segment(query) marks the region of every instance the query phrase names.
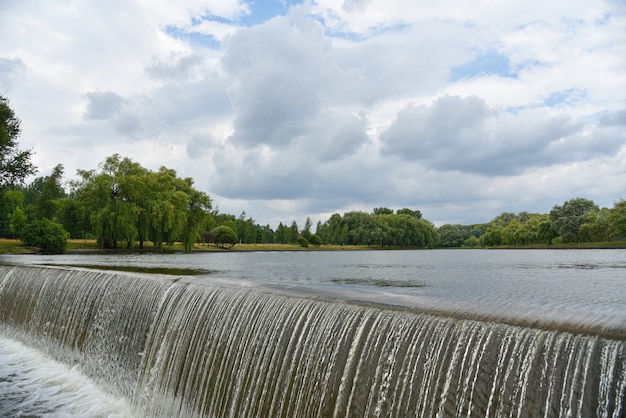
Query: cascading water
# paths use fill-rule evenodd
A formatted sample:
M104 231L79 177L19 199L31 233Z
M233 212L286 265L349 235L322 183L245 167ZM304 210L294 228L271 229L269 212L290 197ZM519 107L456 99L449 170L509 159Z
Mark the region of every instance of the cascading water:
M300 297L229 286L198 286L165 277L47 267L0 266L0 335L15 339L79 370L133 405L133 410L141 416L277 417L376 416L415 417L502 416L588 416L622 417L626 412L626 342L621 335L595 335L438 316L397 308Z

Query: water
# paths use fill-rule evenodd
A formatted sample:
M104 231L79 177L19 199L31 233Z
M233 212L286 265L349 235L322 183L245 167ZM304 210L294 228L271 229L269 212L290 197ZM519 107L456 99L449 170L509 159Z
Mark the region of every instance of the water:
M614 332L626 337L626 250L435 250L431 251L348 251L326 252L273 252L180 254L28 256L2 256L0 261L34 264L69 264L183 268L209 270L209 275L185 279L198 284L224 284L267 289L295 294L326 295L339 298L397 305L458 315L511 321L517 323L568 325L594 332Z
M61 415L68 417L132 417L130 406L125 399L113 396L97 385L93 380L88 378L75 369L44 356L39 352L16 341L0 337L0 413L2 417L20 416L25 417L57 417Z
M108 414L151 416L623 416L626 387L626 252L613 250L591 251L497 251L384 251L376 252L232 253L175 255L83 256L4 256L0 260L28 264L85 264L186 267L208 270L206 275L179 278L59 268L0 267L0 381L10 392L24 383L41 398L49 398L38 377L14 377L33 369L26 360L13 361L9 374L5 354L18 340L55 362L71 366L69 370L89 377L97 388L126 405ZM59 410L76 404L72 387L54 383L60 398L69 398Z

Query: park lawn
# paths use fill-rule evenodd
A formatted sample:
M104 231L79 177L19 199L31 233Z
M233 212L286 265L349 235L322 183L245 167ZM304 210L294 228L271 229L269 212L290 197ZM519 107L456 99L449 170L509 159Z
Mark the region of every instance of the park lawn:
M211 244L196 243L192 252L224 252L269 251L338 251L371 250L394 249L389 247L385 248L349 245L328 245L303 247L298 244L237 244L232 247L222 247ZM96 240L70 239L66 250L71 253L116 252L124 253L129 252L154 252L158 251L150 242L146 242L143 249L139 249L137 242L132 248L127 249L124 243L120 243L118 250L103 250L98 247ZM541 244L524 246L511 246L491 247L502 249L583 249L589 248L598 249L626 248L626 241L612 241L610 242L573 243L550 245ZM26 246L19 240L0 238L0 254L19 254L36 253L35 249ZM171 245L163 244L163 252L169 253L174 252L185 252L181 243L175 243ZM479 249L485 247L471 247Z

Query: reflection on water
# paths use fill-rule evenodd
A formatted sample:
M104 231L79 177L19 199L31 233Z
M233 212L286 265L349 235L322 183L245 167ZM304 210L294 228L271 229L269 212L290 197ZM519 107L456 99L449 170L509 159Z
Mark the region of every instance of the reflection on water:
M338 279L328 279L327 282L346 285L361 286L386 287L409 288L417 288L426 286L425 284L407 280L390 280L382 278L377 279L371 278L340 278Z

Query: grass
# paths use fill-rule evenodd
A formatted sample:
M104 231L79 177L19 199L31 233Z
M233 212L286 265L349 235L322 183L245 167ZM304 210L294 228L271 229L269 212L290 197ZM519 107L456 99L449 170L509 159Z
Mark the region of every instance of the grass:
M297 244L238 244L231 248L224 248L212 245L194 244L193 252L234 252L257 251L344 251L367 250L382 250L387 248L347 245L330 245L302 247ZM612 241L610 242L573 243L550 245L539 244L524 246L503 246L492 248L527 249L596 249L626 248L626 241ZM159 250L148 242L144 244L144 249L140 250L137 243L132 249L126 249L123 244L116 250L101 250L95 240L68 240L67 252L84 253L105 251L114 252L155 252ZM15 254L36 253L34 249L24 246L22 242L18 240L0 238L0 254ZM179 243L163 246L163 252L184 252L184 247Z

